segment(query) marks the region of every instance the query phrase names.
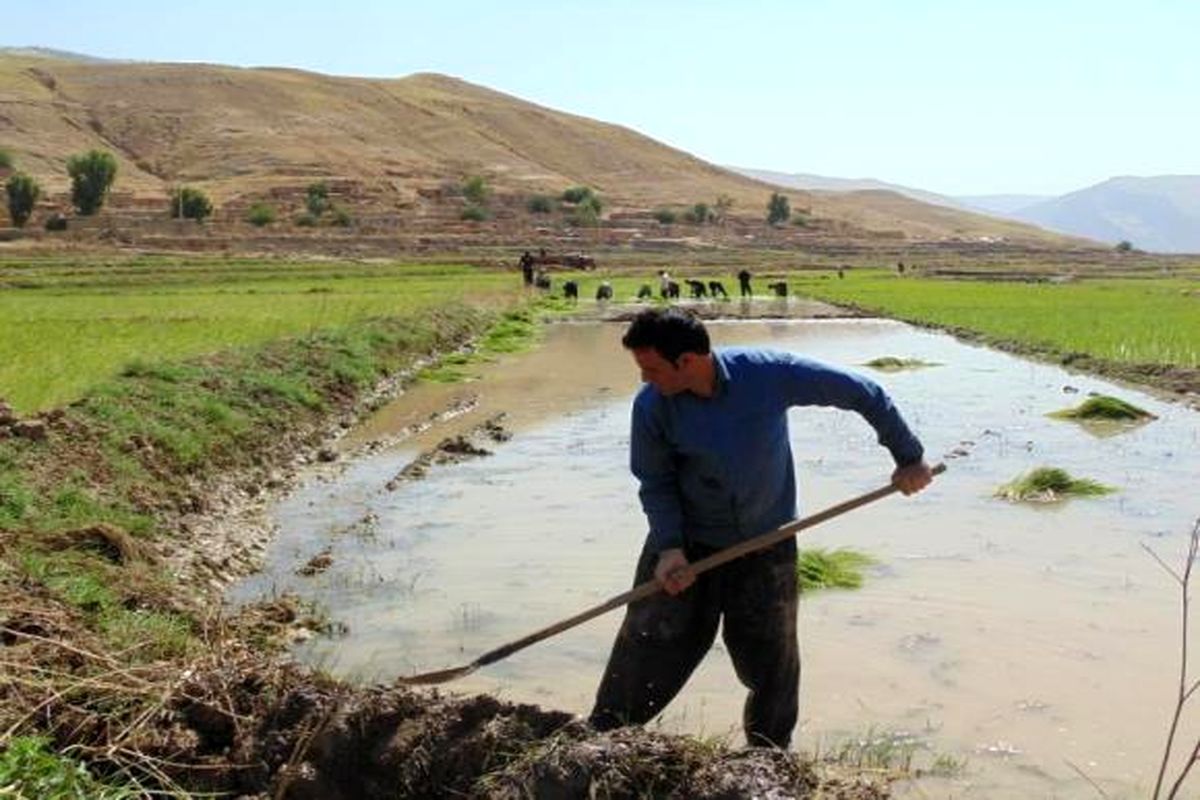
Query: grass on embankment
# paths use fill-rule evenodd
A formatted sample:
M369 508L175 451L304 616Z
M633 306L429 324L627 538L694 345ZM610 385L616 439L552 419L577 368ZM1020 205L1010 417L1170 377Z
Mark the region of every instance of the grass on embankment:
M500 313L458 304L444 304L440 310L391 319L365 320L334 329L183 361L131 364L66 408L45 416L46 439L0 438L0 635L4 644L29 644L28 635L60 641L66 650L41 649L50 662L0 665L0 684L8 687L0 729L0 751L19 745L26 757L7 765L24 787L66 778L91 786L75 762L58 758L22 735L53 733L55 751L76 744L95 754L108 746L94 712L111 719L117 733L143 712L137 685L112 693L103 688L126 671L142 677L205 654L204 625L188 595L154 560L155 551L171 548L168 522L174 514L206 503L205 480L286 463L299 448L313 447L324 435L324 425L352 408L381 379L411 367L417 359L455 350L471 339L487 341L496 353L525 346L536 330L527 311ZM74 698L88 724L65 734L30 710L57 697ZM84 654L69 669L54 659L72 649Z
M72 401L89 387L110 378L129 362L154 363L177 360L345 326L367 319L418 315L456 302L496 308L516 303L521 293L519 275L454 264L371 264L277 260L165 259L157 256L117 259L0 261L0 396L24 414Z
M1123 364L1172 365L1192 369L1200 368L1200 300L1194 280L1159 278L1110 280L1104 279L1059 283L988 282L984 280L952 280L898 275L881 271L855 270L843 280L831 280L826 276L798 273L789 277L793 291L831 302L845 304L910 321L973 331L993 342L1006 342L1057 353L1070 359L1074 353Z
M5 557L3 577L41 585L58 599L88 615L97 628L112 633L114 647L137 624L174 634L175 622L141 617L133 621L126 612L139 595L160 596L168 593L154 574L131 563L128 569L88 547L48 547L55 535L99 527L146 540L160 536L162 517L204 501L193 496L195 484L210 476L249 469L285 456L280 450L301 431L318 432L322 420L349 407L382 378L410 366L415 359L453 348L488 329L494 314L458 305L416 318L366 321L336 330L177 363L133 364L65 409L47 418L48 436L43 442L14 437L0 440L0 531L19 535L13 557Z

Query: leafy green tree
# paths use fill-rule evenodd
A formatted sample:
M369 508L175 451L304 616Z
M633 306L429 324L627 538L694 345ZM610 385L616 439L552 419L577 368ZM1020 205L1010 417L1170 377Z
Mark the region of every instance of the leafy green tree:
M767 211L767 223L770 225L777 225L787 221L790 215L790 204L787 197L777 192L771 194L768 204Z
M70 157L67 162L67 170L72 182L72 202L80 215L87 216L94 214L101 208L115 179L117 171L117 161L111 153L101 150L92 150L86 153Z
M260 227L273 223L276 218L276 214L275 210L271 205L261 202L256 202L247 210L246 220L251 224Z
M1132 243L1127 240L1121 240L1115 247L1116 252L1125 253L1131 252L1134 248Z
M180 187L173 192L170 201L171 218L181 218L202 221L213 213L213 206L211 201L205 193L200 190L189 187Z
M537 195L530 197L527 203L527 209L530 213L539 214L545 214L553 212L553 200L549 197L545 195Z
M9 214L14 225L19 228L23 227L31 215L40 194L40 186L31 176L21 173L11 175L6 184Z
M462 194L469 202L477 206L482 206L486 204L492 191L483 176L476 175L468 178L462 185Z
M712 218L712 213L709 207L706 203L701 202L694 205L687 213L687 218L689 222L702 225L708 223Z
M330 208L329 192L329 188L326 182L321 181L309 185L306 189L306 196L305 205L308 213L315 217L319 217Z

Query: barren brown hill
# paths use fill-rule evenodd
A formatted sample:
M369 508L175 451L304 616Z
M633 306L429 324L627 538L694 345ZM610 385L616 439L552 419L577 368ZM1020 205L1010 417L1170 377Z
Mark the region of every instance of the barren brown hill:
M285 187L301 187L318 177L346 181L361 188L356 194L384 207L400 207L443 183L482 173L498 191L511 194L558 193L570 185L586 184L602 192L610 209L643 210L666 204L712 203L720 194L734 199L734 214L761 217L772 186L722 169L623 127L556 111L444 75L422 74L391 80L338 77L285 69L186 64L87 62L12 53L0 55L0 146L12 152L18 167L36 176L51 193L66 192L65 162L70 155L95 147L110 149L119 158L118 193L148 200L165 197L169 187L182 182L206 189L218 203L251 198ZM839 194L783 189L793 205L852 231L862 229L913 239L1000 237L1051 246L1067 240L1028 225L926 205L888 192Z

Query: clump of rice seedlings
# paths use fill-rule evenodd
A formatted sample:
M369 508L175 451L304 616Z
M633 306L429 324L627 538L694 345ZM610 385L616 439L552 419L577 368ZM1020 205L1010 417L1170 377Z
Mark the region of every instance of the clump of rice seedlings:
M912 358L904 358L892 356L883 356L871 360L865 363L866 366L882 371L898 371L908 369L915 369L932 366L937 366L937 364L932 362L926 362L920 359Z
M1040 467L1022 475L997 489L996 495L1012 501L1037 502L1054 502L1073 496L1095 496L1109 494L1117 490L1089 479L1075 478L1063 469L1054 467Z
M840 549L832 551L821 548L809 548L799 551L797 561L797 578L800 591L805 592L828 588L844 588L849 589L860 588L863 582L863 569L878 562L869 555L849 549Z
M1050 417L1086 421L1140 421L1157 418L1153 414L1118 398L1105 395L1096 395L1089 398L1076 407L1050 413Z

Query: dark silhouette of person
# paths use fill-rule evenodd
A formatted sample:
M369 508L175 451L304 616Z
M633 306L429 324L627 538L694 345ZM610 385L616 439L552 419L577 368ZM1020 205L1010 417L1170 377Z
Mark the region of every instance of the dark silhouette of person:
M534 258L527 249L520 258L519 263L522 273L525 287L533 285L534 279Z
M739 283L740 293L740 297L752 297L753 295L750 281L751 279L751 274L747 269L742 269L737 275Z

